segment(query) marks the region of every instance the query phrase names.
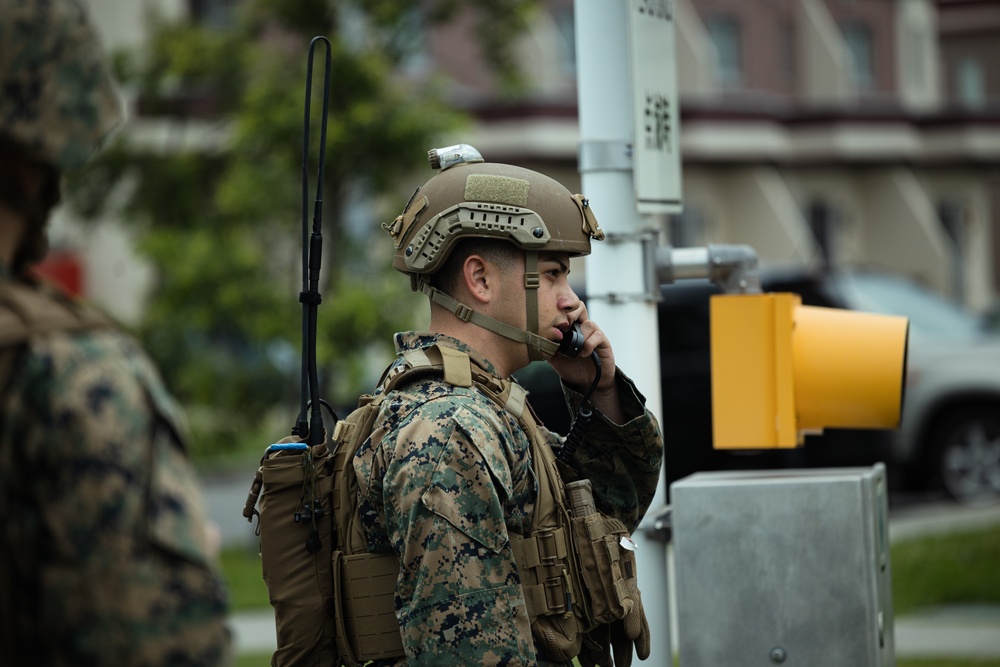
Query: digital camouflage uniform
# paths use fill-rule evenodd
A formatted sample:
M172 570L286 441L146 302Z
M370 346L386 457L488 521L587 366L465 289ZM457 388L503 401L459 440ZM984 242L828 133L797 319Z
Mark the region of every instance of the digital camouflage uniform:
M4 588L4 636L15 645L1 647L3 665L217 665L229 663L229 632L225 624L226 594L210 559L202 501L196 477L183 445L184 428L175 405L147 357L132 338L109 328L77 333L54 332L36 337L21 349L1 351L14 357L6 386L0 388L0 510L4 518L0 532L0 588Z
M65 326L18 327L19 322L35 323L20 306L46 304L39 312L59 312L58 300L13 277L11 268L0 264L0 411L0 649L0 665L58 666L220 665L230 662L230 635L225 623L226 597L220 580L209 560L205 519L195 473L185 451L183 423L152 365L133 339L106 325L83 330ZM60 175L84 165L123 119L123 105L82 0L0 0L0 147L18 149L1 166L9 170L0 185L5 216L24 223L12 267L20 277L34 257L17 254L43 236ZM38 174L40 166L55 184L45 199L30 195L15 170Z
M383 402L370 439L360 449L354 463L359 482L360 512L371 552L395 551L401 558L396 605L408 665L523 665L548 664L534 647L519 578L508 537L511 531L527 535L537 492L528 439L513 416L475 388L454 387L435 376L398 388ZM573 468L592 481L597 507L634 529L655 495L663 450L658 425L631 382L619 373L616 379L629 422L619 427L597 413L573 459ZM438 334L409 332L395 335L397 353L436 344L460 349L482 369L495 374L494 366L458 340ZM574 392L566 391L571 404L582 398ZM562 439L549 433L554 445Z

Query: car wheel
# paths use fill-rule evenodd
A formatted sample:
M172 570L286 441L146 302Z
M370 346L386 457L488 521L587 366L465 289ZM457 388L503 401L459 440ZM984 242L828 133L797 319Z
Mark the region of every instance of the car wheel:
M1000 503L1000 413L996 408L983 406L955 412L938 425L931 436L936 454L936 473L941 486L949 496L961 502L974 503Z

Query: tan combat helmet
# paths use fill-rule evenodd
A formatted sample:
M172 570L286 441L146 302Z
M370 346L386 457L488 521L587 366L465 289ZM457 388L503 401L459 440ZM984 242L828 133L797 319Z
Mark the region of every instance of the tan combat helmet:
M122 100L107 68L99 40L89 22L82 0L0 0L0 135L22 146L32 158L63 171L82 167L124 119Z
M463 319L513 340L526 343L532 360L549 358L559 345L537 334L538 324L537 288L539 284L538 253L543 250L567 253L571 256L588 255L591 249L590 239L601 240L604 236L585 198L578 194L574 195L556 181L540 173L512 165L485 162L479 152L464 144L428 151L431 167L442 170L415 192L401 215L384 227L395 240L394 268L411 276L412 287ZM470 238L483 238L505 240L526 251L527 330L519 329L474 311L429 284L427 277L439 270L458 241Z

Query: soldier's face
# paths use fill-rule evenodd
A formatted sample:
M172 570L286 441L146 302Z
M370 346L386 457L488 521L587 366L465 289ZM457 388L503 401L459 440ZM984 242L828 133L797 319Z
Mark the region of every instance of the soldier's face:
M576 319L577 312L581 307L581 301L569 284L570 262L568 253L542 253L539 257L538 269L540 276L540 282L538 290L539 328L538 334L550 340L561 340L563 331Z

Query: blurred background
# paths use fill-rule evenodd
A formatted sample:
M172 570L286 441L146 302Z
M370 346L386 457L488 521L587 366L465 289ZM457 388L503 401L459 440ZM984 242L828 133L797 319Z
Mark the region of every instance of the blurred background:
M332 40L332 89L323 193L325 247L319 349L323 395L343 413L374 382L390 355L390 332L423 326L426 306L389 267L390 244L379 225L395 217L414 188L432 175L424 157L428 147L471 142L489 159L538 168L578 190L576 52L605 45L575 43L572 0L429 0L417 3L400 0L146 0L131 3L91 0L92 9L123 84L132 120L95 165L69 183L67 204L53 225L53 250L42 272L102 306L143 338L189 412L199 464L208 469L257 458L263 444L289 432L298 401L303 107L308 40L320 33ZM742 242L755 248L774 288L812 285L807 303L906 314L913 322L906 421L899 433L880 436L850 463L884 459L899 488L939 489L956 498L1000 497L1000 366L997 299L1000 273L1000 3L974 0L661 0L655 5L676 19L684 212L653 218L664 242L678 247ZM791 460L739 459L711 453L706 293L692 299L665 287L660 322L670 480L699 468L840 463L815 437ZM564 427L561 403L542 367L523 374L548 424ZM309 220L315 188L321 74L314 75ZM586 259L574 264L573 277L582 288ZM592 202L599 218L616 214ZM901 283L886 293L885 280Z
M267 444L289 433L299 407L303 99L308 41L319 33L331 39L332 87L323 189L324 243L319 352L322 393L343 415L391 359L391 332L425 326L426 304L389 265L391 244L379 227L400 212L413 189L432 175L425 158L428 148L470 142L490 161L508 161L539 170L579 189L576 52L606 45L575 43L573 0L133 0L89 0L126 95L131 121L96 163L69 182L41 274L100 305L143 339L188 413L211 512L224 534L223 562L236 610L261 610L266 638L271 631L252 529L238 517L258 459ZM1000 143L1000 3L990 0L649 0L656 10L673 12L676 27L684 213L654 218L663 242L679 247L719 243L749 243L760 255L766 288L801 292L807 303L905 314L911 318L911 351L904 425L893 433L828 433L794 452L736 457L711 452L707 303L711 285L665 286L659 315L668 479L702 469L888 463L894 521L911 518L912 497L982 505L1000 500ZM1000 599L1000 532L996 512L975 534L910 542L893 553L896 608L902 615L953 604L994 606ZM558 428L566 417L543 366L523 373L546 422ZM311 114L309 221L314 198L323 50L318 51ZM991 658L979 661L906 662L902 665L1000 665ZM573 279L582 290L586 259L574 261ZM266 646L240 664L267 664ZM616 215L592 201L598 219Z

